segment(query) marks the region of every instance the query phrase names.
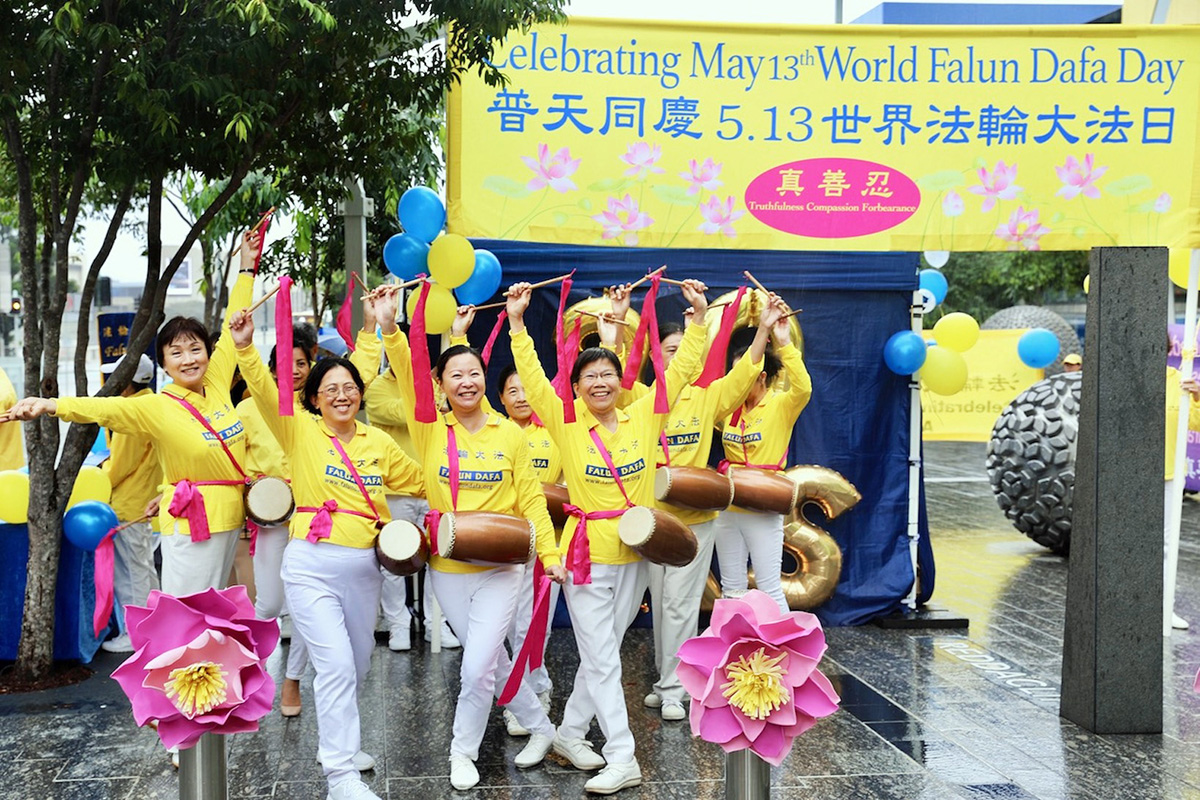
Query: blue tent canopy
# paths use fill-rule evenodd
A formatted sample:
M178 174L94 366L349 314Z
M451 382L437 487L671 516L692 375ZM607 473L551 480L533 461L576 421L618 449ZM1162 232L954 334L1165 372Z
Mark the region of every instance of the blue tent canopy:
M505 281L549 279L575 268L571 303L598 294L604 287L667 263L672 278L699 278L711 288L710 298L743 284L742 271L746 269L795 308L802 308L805 362L813 380L813 396L792 433L788 464L818 464L840 472L857 487L864 499L853 510L824 525L843 550L842 578L835 595L816 612L826 625L857 625L898 610L912 583L907 534L907 510L910 397L908 379L889 372L881 356L884 343L894 332L909 329L912 292L917 286L918 257L913 253L858 253L667 249L568 246L497 240L474 240L474 246L492 251L503 265ZM537 291L526 320L544 365L554 365L553 335L558 292ZM935 573L926 520L922 514L920 561L922 601L932 594ZM512 360L506 336L499 337L489 368L491 397L497 409L496 381L499 371ZM675 288L664 285L660 297L660 319L679 319L686 304ZM494 312L482 312L470 335L473 344L481 347L495 319Z

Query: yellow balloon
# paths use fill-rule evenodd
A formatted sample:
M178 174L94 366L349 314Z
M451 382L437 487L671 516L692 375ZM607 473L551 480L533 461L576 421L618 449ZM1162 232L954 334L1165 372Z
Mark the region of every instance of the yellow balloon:
M1086 274L1083 283L1083 290L1085 295L1089 293L1090 287L1090 274Z
M1169 278L1177 286L1186 289L1188 282L1191 258L1191 250L1186 248L1170 248L1169 253Z
M12 524L22 524L28 522L29 486L29 476L17 470L0 471L0 520Z
M934 325L933 334L937 344L960 353L965 352L975 345L979 337L980 327L974 318L964 312L954 312L944 316Z
M427 263L432 277L441 285L448 289L452 289L461 285L469 279L474 269L475 259L474 248L466 238L458 234L445 234L434 240L427 255Z
M952 395L960 391L965 385L967 378L967 366L965 360L961 354L950 349L937 345L928 346L926 361L918 373L923 386L940 395Z
M442 285L431 283L429 293L426 302L425 311L426 331L431 334L440 334L450 331L457 311L457 303L451 291ZM411 292L406 303L406 310L410 322L415 312L420 292L419 289Z
M68 508L80 502L91 500L109 503L111 496L111 484L108 474L99 467L95 466L85 466L80 469L68 501Z

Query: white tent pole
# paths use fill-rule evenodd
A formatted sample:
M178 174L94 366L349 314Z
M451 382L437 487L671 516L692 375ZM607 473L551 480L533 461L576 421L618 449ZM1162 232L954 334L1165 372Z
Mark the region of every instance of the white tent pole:
M919 515L922 430L922 411L919 380L915 373L910 380L910 440L908 464L908 520L907 531L911 564L914 580L909 593L903 602L911 613L916 610L919 587L918 568ZM920 336L923 329L923 308L920 290L914 290L911 308L911 329Z

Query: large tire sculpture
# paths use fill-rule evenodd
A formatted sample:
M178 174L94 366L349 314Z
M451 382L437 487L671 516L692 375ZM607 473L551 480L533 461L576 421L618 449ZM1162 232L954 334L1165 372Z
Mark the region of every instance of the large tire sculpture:
M1057 554L1068 555L1070 542L1081 377L1079 373L1063 373L1040 381L1021 393L1001 414L994 426L987 453L986 466L1000 508L1020 531Z
M1045 376L1048 377L1062 373L1062 358L1071 353L1079 353L1081 349L1079 338L1074 328L1062 317L1053 311L1039 306L1021 305L1001 310L990 317L979 327L984 330L1000 330L1030 328L1042 328L1050 330L1058 338L1060 349L1057 359L1045 369Z

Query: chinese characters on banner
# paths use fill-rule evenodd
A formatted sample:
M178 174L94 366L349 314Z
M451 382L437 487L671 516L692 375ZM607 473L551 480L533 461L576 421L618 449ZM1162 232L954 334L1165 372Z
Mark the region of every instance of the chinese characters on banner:
M132 324L135 316L134 312L106 312L97 315L98 343L100 350L101 365L116 362L125 354ZM155 343L152 339L145 352L152 362L156 361ZM151 389L156 389L156 371L150 382Z
M1081 249L1102 245L1200 246L1192 183L1197 170L1200 28L1095 26L1029 28L927 27L759 27L576 19L562 26L541 26L507 37L492 62L510 78L506 86L490 87L468 74L450 96L448 178L449 230L469 236L587 244L728 248L902 250Z
M1044 370L1029 368L1019 359L1017 342L1027 329L1009 330L982 330L976 344L963 354L967 367L968 378L964 389L954 395L942 396L923 388L921 393L923 438L927 441L960 441L989 442L996 419L1017 395L1044 377ZM935 339L931 331L924 331L926 340Z

